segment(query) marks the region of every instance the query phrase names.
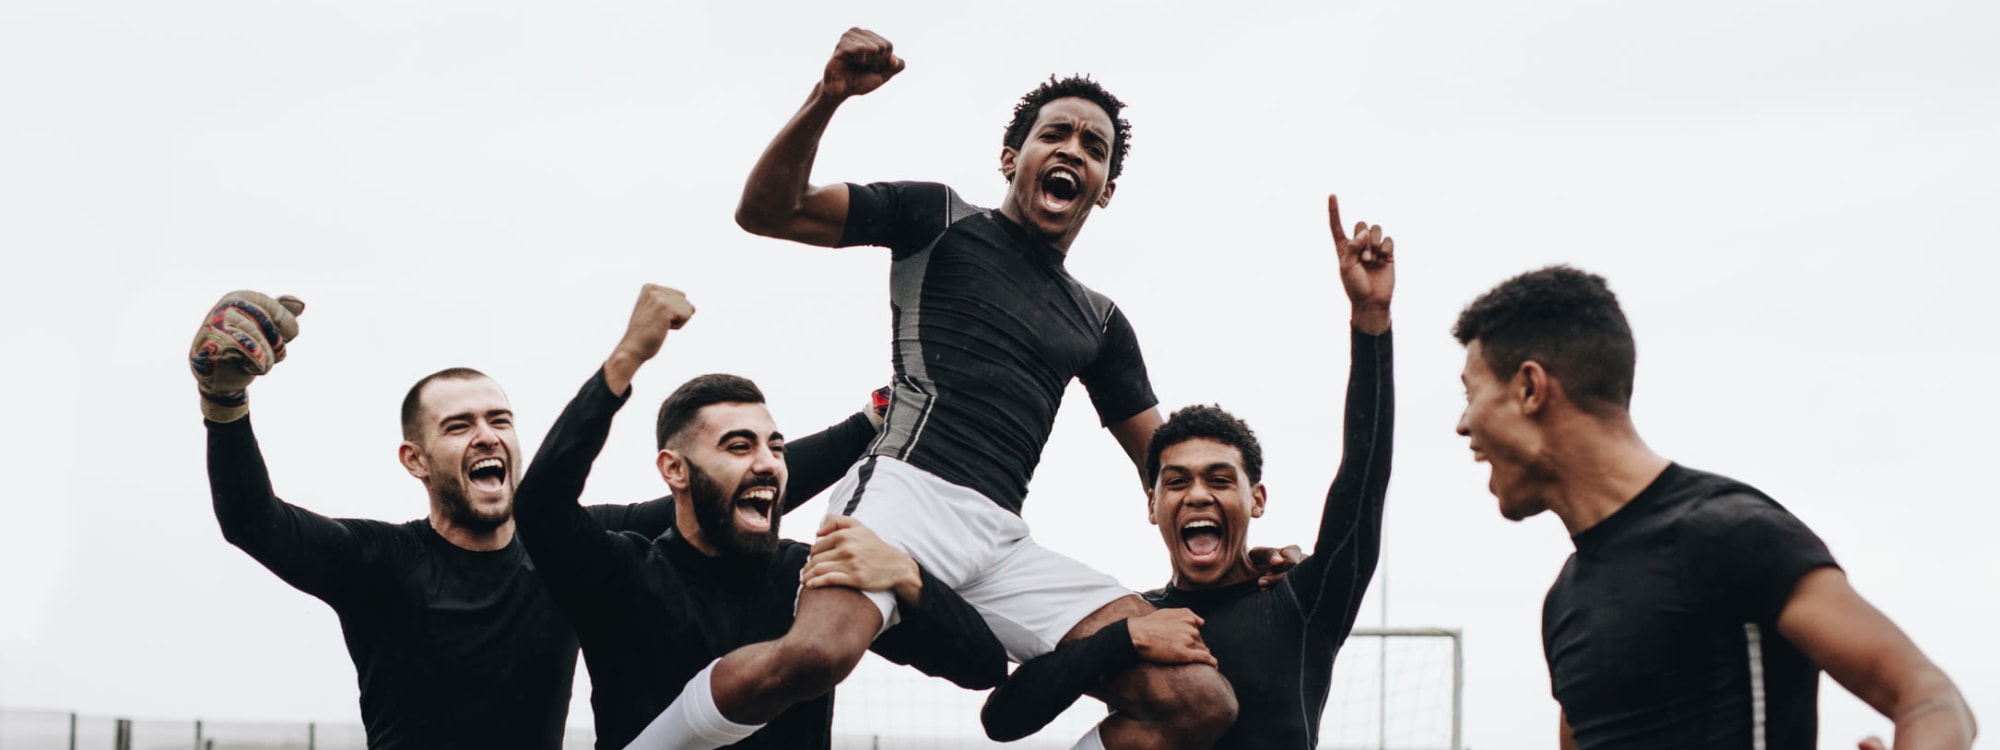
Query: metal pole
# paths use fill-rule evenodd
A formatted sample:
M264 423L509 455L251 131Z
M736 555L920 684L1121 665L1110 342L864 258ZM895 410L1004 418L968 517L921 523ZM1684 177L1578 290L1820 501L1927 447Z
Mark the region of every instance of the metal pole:
M77 715L74 711L69 714L69 735L68 750L76 750L77 728Z
M1389 642L1387 637L1378 638L1379 648L1378 681L1379 685L1378 698L1378 750L1386 750L1387 718L1387 653ZM1381 600L1380 627L1386 631L1388 627L1388 586L1386 565L1382 565L1378 573L1381 583Z
M195 750L202 750L203 742L203 725L201 720L197 719L194 724L195 728L195 742L194 746Z
M316 723L308 723L308 745L307 750L315 750L316 746Z
M1453 660L1453 691L1452 750L1461 750L1462 693L1463 687L1462 632L1454 630L1451 637L1454 645Z

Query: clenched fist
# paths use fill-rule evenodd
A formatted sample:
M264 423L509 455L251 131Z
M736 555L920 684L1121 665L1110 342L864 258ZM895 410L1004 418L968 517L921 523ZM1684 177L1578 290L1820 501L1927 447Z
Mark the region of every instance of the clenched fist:
M904 68L904 62L893 54L893 44L874 32L852 27L843 35L825 69L821 86L824 94L835 97L843 97L865 95L880 87Z
M211 421L222 423L237 421L247 414L247 385L285 358L287 342L297 337L299 329L296 317L304 311L304 303L292 296L271 297L253 291L236 291L223 296L212 309L197 332L190 350L189 363L197 381L203 415Z

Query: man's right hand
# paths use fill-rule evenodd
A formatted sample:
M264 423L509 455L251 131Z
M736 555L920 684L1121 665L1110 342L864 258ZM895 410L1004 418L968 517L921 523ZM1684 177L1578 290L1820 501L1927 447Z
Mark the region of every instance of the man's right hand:
M304 303L294 297L284 296L274 299L258 292L236 291L223 296L211 310L198 330L190 350L189 365L197 381L204 417L218 423L233 422L247 415L247 385L286 357L286 343L299 335L297 315L303 313Z
M604 365L605 378L613 393L625 393L638 367L658 354L669 331L681 328L694 314L695 308L681 291L654 284L645 284L635 304L626 333Z
M880 87L904 68L904 62L893 54L893 46L889 41L873 32L858 28L852 28L844 33L825 69L821 86L823 94L837 98L864 95Z
M1127 629L1136 650L1141 658L1149 663L1169 665L1180 664L1204 664L1214 667L1218 662L1206 647L1199 630L1204 620L1190 610L1176 608L1159 610L1152 613L1127 619Z

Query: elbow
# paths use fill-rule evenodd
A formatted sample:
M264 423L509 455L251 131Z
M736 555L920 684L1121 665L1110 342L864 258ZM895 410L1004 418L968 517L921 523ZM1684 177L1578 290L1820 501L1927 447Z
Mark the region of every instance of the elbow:
M755 235L767 237L777 237L782 224L776 212L767 207L758 205L747 199L739 203L735 215L736 224L745 231Z
M1004 691L995 691L982 708L981 715L982 727L990 740L1003 743L1018 741L1034 733L1033 729L1025 729L1025 724L1009 714L1005 707L995 708L1005 702L1002 698Z

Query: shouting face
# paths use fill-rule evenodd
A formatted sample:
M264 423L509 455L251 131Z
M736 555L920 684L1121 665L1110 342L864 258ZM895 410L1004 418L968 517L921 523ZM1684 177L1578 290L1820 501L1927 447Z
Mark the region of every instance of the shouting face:
M474 531L488 531L511 520L511 503L519 476L519 447L511 408L504 393L494 381L481 377L466 379L441 379L427 385L421 396L421 422L417 439L404 443L401 452L406 468L423 482L431 494L434 510L455 526Z
M1484 358L1480 341L1474 340L1467 347L1465 364L1461 375L1467 402L1457 426L1458 434L1467 437L1474 460L1490 465L1489 491L1496 497L1501 515L1511 520L1523 520L1547 509L1536 478L1545 472L1538 470L1539 434L1533 422L1524 411L1524 376L1512 372L1507 380L1497 376Z
M1174 585L1184 589L1216 588L1248 580L1254 575L1247 564L1247 529L1250 518L1262 516L1265 500L1264 486L1248 481L1240 449L1211 439L1195 438L1166 447L1160 455L1160 470L1150 503L1153 523L1158 526L1175 570Z
M1001 211L1012 220L1066 251L1092 208L1107 206L1116 186L1108 178L1115 131L1110 115L1096 103L1077 97L1066 97L1045 103L1021 148L1003 148L1001 171L1011 183Z
M721 403L701 408L697 427L680 443L661 452L661 470L677 496L686 498L696 528L693 533L684 525L683 532L700 547L721 555L770 553L776 549L787 470L784 459L784 441L763 404Z

